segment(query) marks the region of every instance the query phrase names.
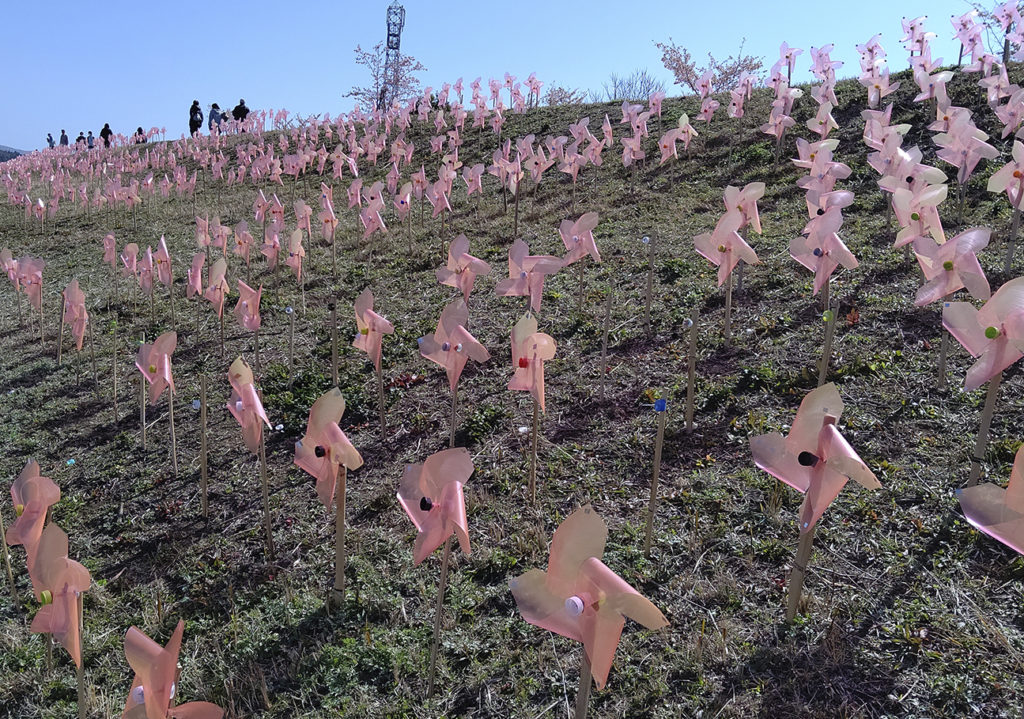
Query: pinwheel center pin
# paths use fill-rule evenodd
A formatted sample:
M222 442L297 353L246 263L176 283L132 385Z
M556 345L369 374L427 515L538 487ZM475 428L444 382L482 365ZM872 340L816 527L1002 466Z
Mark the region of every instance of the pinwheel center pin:
M824 255L824 253L821 248L814 248L813 252L812 254L816 257L820 257Z
M574 595L566 599L564 604L567 613L572 617L577 617L583 614L585 607L583 599Z
M911 220L916 221L920 220L920 216L919 213L915 212L911 214Z
M986 338L993 340L1000 336L1000 329L991 325L990 327L986 328L985 333Z
M722 253L724 253L728 250L724 244L720 244L718 247L718 251Z
M913 176L907 176L906 181L909 185L910 184L912 183L914 179Z
M819 216L821 216L825 214L825 212L822 208L818 208L815 213Z
M323 458L327 453L325 448L321 445L317 445L314 449L315 456L319 458Z
M527 368L529 365L529 360L525 357L520 357L518 361L518 366L521 368Z
M800 465L806 467L813 467L818 463L819 459L816 455L808 451L801 451L797 458Z
M366 328L361 328L358 332L362 335L368 335L369 329L367 326Z
M40 594L40 603L43 605L47 605L51 604L53 600L52 593L50 590L43 590Z
M948 260L943 263L943 269L947 271L952 271L954 267L953 262L949 260Z
M1014 179L1019 179L1023 176L1024 176L1020 170L1014 170L1013 175Z
M148 369L151 374L156 372L157 370L156 366L152 364L150 364Z
M432 500L428 497L424 496L421 499L419 504L421 511L427 512L431 511L434 506Z
M16 516L20 517L23 514L24 510L24 504L19 504L15 505L15 510Z

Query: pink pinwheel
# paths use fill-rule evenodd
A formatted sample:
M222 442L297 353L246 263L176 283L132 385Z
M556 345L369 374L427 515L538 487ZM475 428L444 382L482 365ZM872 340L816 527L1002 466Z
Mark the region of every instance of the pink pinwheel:
M103 239L104 254L103 255L103 263L110 264L112 268L116 268L117 255L116 248L116 241L113 233L108 233Z
M437 280L442 284L460 289L463 293L464 299L467 303L477 275L488 275L491 271L489 264L469 254L469 240L461 233L457 238L450 243L449 248L447 265L436 269Z
M486 362L490 357L489 353L464 326L468 323L468 307L463 299L458 298L447 305L442 312L435 332L420 338L419 347L421 356L445 368L451 389L454 393L465 366L469 359L479 362Z
M751 182L740 189L733 186L727 186L724 192L724 202L727 212L739 212L742 218L741 228L748 226L758 234L762 233L758 210L757 201L763 197L766 185L762 182Z
M328 202L326 208L318 214L318 218L321 224L321 234L325 242L329 243L333 243L336 229L339 223L339 221L334 211L332 203Z
M254 453L258 452L263 430L263 423L270 427L270 423L254 386L254 377L249 365L239 356L230 366L228 377L233 392L226 407L242 428L243 440L247 448Z
M988 245L991 232L989 228L976 227L965 231L940 246L928 237L919 237L914 240L913 247L927 283L918 290L915 302L916 306L924 306L941 299L965 287L976 299L987 300L991 295L990 286L975 254Z
M247 266L250 264L250 255L251 249L254 243L254 239L248 229L248 224L244 219L235 226L233 231L235 238L233 253L243 259Z
M642 148L643 144L641 137L625 135L619 139L623 147L623 153L622 158L624 167L629 167L640 160L644 159L646 155Z
M893 193L892 205L897 219L901 227L894 242L896 248L912 242L916 238L930 234L936 242L945 243L945 236L937 206L946 199L948 189L947 185L922 185L917 191L901 188L896 189Z
M471 167L464 167L462 171L462 176L467 186L467 197L472 195L475 192L480 192L482 195L482 176L485 171L485 167L481 162Z
M820 136L822 140L826 139L831 130L838 128L838 125L832 116L831 112L833 108L832 104L828 102L823 102L819 107L815 117L808 120L806 124L811 131L816 133Z
M955 121L946 133L937 134L932 140L941 148L936 152L937 157L958 168L957 179L961 187L968 181L981 159L993 159L999 155L998 150L984 141L988 139L987 134L978 129L968 115L963 115L959 121Z
M497 296L530 296L530 305L534 312L539 312L543 293L543 284L545 276L553 274L563 267L564 261L560 258L548 255L529 255L529 246L521 239L516 239L509 251L509 278L499 281L496 287Z
M201 252L197 252L193 257L191 266L187 272L187 278L188 282L186 292L188 298L203 294L202 277L202 272L206 257L205 253Z
M51 522L42 532L33 569L35 594L42 604L31 624L30 632L51 634L68 652L76 666L81 667L81 643L78 595L90 588L91 576L87 569L77 562L68 558L68 538L62 529Z
M88 314L85 307L85 299L84 292L80 289L77 279L73 279L63 292L64 303L62 321L69 326L76 343L76 349L81 351L88 320Z
M717 279L719 287L724 284L739 261L742 260L748 264L753 264L759 261L755 252L745 241L738 232L745 220L743 213L738 210L727 211L721 218L712 233L704 233L694 237L695 247L698 253L718 267Z
M229 285L225 277L227 269L227 265L226 261L223 257L216 260L209 270L207 288L205 292L204 297L214 305L218 317L222 317L226 298L230 291Z
M178 662L183 636L184 624L180 619L167 645L163 648L134 626L127 631L124 642L126 658L135 675L125 707L122 719L222 719L224 711L214 704L205 702L194 702L173 706L179 683L179 669Z
M1006 192L1012 206L1016 208L1024 195L1024 144L1019 140L1014 140L1012 151L1012 160L994 173L989 179L987 187L989 192Z
M157 251L153 256L157 278L159 282L168 287L172 286L172 271L171 258L164 237L161 236Z
M439 547L453 534L457 537L461 548L466 555L470 555L470 546L463 488L475 470L469 453L465 448L459 447L445 450L432 454L421 464L406 464L397 495L400 503L418 530L413 552L414 565L418 565Z
M18 282L34 308L41 311L42 293L42 272L45 267L45 262L41 259L25 256L19 260L17 265L19 277Z
M360 220L364 227L363 239L365 240L378 230L383 233L387 233L387 228L380 213L384 208L383 198L377 196L372 202L368 203L366 207L360 212ZM434 216L441 210L436 204ZM447 200L443 203L447 206Z
M177 334L171 330L159 336L153 344L143 344L138 351L135 364L150 385L149 390L150 405L154 405L166 387L172 395L175 391L171 368L171 355L176 348Z
M5 541L10 546L23 545L26 551L26 567L32 572L48 509L60 499L61 493L59 488L50 478L41 476L38 463L34 460L30 459L12 484L10 491L17 520L7 530Z
M141 289L146 294L152 296L153 292L154 266L152 248L148 246L146 251L138 265L138 278Z
M382 351L382 339L384 334L393 334L394 330L392 323L373 311L374 296L368 287L355 299L355 314L358 330L352 346L366 352L373 363L376 371L380 371Z
M978 361L967 371L965 389L973 391L1024 356L1024 276L1007 282L996 291L980 310L965 302L947 302L943 310L943 325Z
M400 222L404 222L411 208L412 182L405 182L402 186L394 198L393 203Z
M238 285L240 297L234 309L235 317L244 328L251 331L258 331L261 324L259 309L262 292L262 284L258 290L254 290L243 281L239 280Z
M1016 453L1008 485L1004 488L992 483L983 483L956 490L965 518L977 529L1020 553L1024 553L1024 445Z
M296 229L290 234L289 241L288 256L284 264L294 269L297 277L297 280L301 282L302 278L302 266L305 255L305 251L302 244L302 234L300 229Z
M514 373L508 384L508 389L513 390L529 391L542 412L545 408L544 362L555 357L556 347L555 340L549 335L537 331L538 327L536 318L527 312L514 326L511 334L512 358Z
M575 511L555 530L552 540L547 571L533 569L510 581L510 587L523 619L529 623L582 643L598 689L604 689L627 616L652 630L667 626L668 622L657 608L601 561L607 539L607 527L589 504Z
M880 489L880 483L841 434L836 425L845 407L834 384L828 383L807 394L802 401L787 438L776 432L754 437L749 441L756 466L806 495L800 511L799 525L801 534L810 531L850 478L868 489Z
M339 389L335 387L316 400L311 408L306 433L295 445L295 464L315 478L318 498L328 510L332 507L339 468L343 465L352 471L362 466L363 459L338 425L345 410L345 401Z
M299 229L305 228L308 235L312 237L311 223L312 209L305 203L301 200L294 201L294 210L296 217L296 224Z
M828 281L834 271L840 266L849 269L855 269L860 264L835 232L843 220L839 215L829 216L827 221L823 215L821 224L808 236L800 236L790 241L790 254L799 263L815 273L813 294L817 294Z
M661 159L659 164L663 164L671 158L678 159L676 144L682 137L683 133L680 128L674 128L666 132L659 141L659 148L661 152Z
M719 102L710 97L706 97L702 102L700 110L698 114L700 120L710 124L714 114L720 106Z
M121 255L121 260L124 266L123 271L124 276L135 278L138 273L137 260L139 249L137 243L129 243L123 249Z
M271 270L276 269L278 263L279 255L281 247L279 237L277 231L271 231L266 237L264 242L261 246L261 253L268 259L268 265Z
M347 190L348 206L350 208L357 208L361 207L361 199L362 179L358 178L350 184Z
M588 255L592 257L594 261L600 263L601 259L593 235L593 231L599 223L599 215L595 212L588 212L574 222L567 219L562 221L559 227L559 234L568 252L563 259L563 266L567 266Z
M206 248L211 244L211 240L209 223L208 219L197 217L196 215L195 220L196 225L195 232L195 236L197 244L200 248Z

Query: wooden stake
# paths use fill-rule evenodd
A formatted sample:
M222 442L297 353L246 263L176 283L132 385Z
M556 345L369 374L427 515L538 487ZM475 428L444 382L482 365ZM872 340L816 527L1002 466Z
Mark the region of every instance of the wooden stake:
M64 306L67 302L63 299L61 303L60 324L58 337L57 354L57 366L60 367L62 363L62 352L64 328L65 325L64 320Z
M171 284L168 285L168 293L171 312L172 323L172 327L175 331L177 330L176 323L176 319L174 302L173 295L173 275L171 279Z
M223 358L225 354L225 343L224 334L225 324L223 308L222 308L219 319L220 321L220 336L221 354L221 358Z
M377 366L376 370L378 394L378 399L379 419L381 431L381 439L384 440L387 434L384 407L384 390L382 372L381 368Z
M824 319L826 323L823 351L819 366L818 387L822 386L826 380L831 356L837 312L829 309L824 312Z
M285 311L289 316L289 345L288 368L289 381L287 386L291 387L294 380L293 372L294 366L294 339L295 317L294 311L291 307L287 307Z
M91 364L94 382L94 386L98 396L99 394L99 388L95 354L95 348L93 323L89 322L87 326L89 331L90 353Z
M346 508L347 486L347 468L341 464L340 475L336 483L335 493L336 515L335 528L336 532L335 541L335 567L334 590L338 597L340 606L344 606L346 579L345 575L347 562L346 541Z
M731 346L731 324L732 302L732 274L730 273L726 281L725 313L724 318L724 341L725 347Z
M86 695L84 681L84 647L83 634L84 630L83 597L83 593L77 593L77 603L79 627L79 651L80 663L76 668L77 690L77 697L78 715L79 719L85 719L87 707L86 706Z
M267 473L267 467L265 445L265 434L261 432L260 453L260 466L262 497L262 501L264 513L264 526L266 537L266 548L268 560L275 554L271 527L269 501L269 491ZM262 391L260 399L262 403Z
M257 377L260 377L261 373L261 361L260 357L259 334L259 327L258 325L255 331L254 342L255 364L255 372Z
M207 388L207 376L203 374L200 381L200 468L201 502L203 517L208 518L208 472L207 457L208 453L207 440L207 404L206 400Z
M455 445L456 419L457 415L457 384L452 392L451 418L450 423L450 438L449 447L453 448Z
M988 441L988 437L999 387L1002 377L1002 371L990 379L978 434L973 454L971 468L967 486L973 486L977 484L981 474L982 468L981 463L984 458L984 452Z
M113 409L113 423L116 424L119 418L118 407L117 374L118 365L117 364L117 325L115 320L113 329L112 362L112 387Z
M536 400L534 400L533 412L532 435L532 443L529 482L530 503L536 505L536 480L537 458L538 439L539 417L539 406Z
M176 445L176 438L174 418L174 399L172 390L168 386L168 409L170 429L172 462L174 475L175 479L178 475L178 469Z
M651 309L653 289L654 244L654 239L646 236L643 239L648 245L649 250L648 255L648 268L646 282L645 300L644 317L645 331L648 336L651 335Z
M688 433L693 431L693 424L695 404L695 375L697 340L697 331L699 315L699 308L694 306L691 319L688 355L688 373L686 407L686 430Z
M433 638L430 654L428 677L428 687L427 694L428 698L433 695L436 670L436 664L441 628L443 604L451 555L452 534L449 534L444 547L436 604Z
M16 590L8 552L6 541L0 541L0 552L2 556L12 598L16 597ZM6 531L3 520L2 512L0 512L0 536L6 536Z
M1012 266L1013 255L1020 222L1021 210L1020 205L1021 199L1019 196L1017 204L1014 208L1010 236L1007 245L1004 263L1004 273L1009 276Z
M582 648L582 653L579 684L574 714L574 719L585 719L588 709L592 680L592 670L590 661L585 648Z
M144 375L140 373L139 377L140 385L140 415L141 435L142 449L146 451L146 381Z
M658 414L657 434L655 444L650 497L649 501L647 522L644 545L645 556L650 557L650 553L653 531L653 525L657 502L657 496L666 421L667 417L667 408L665 400L655 400L655 410Z
M801 533L790 577L787 605L786 618L787 623L792 622L796 615L799 607L804 580L813 547L815 527L811 527L808 531Z
M331 368L332 386L338 386L338 364L337 341L336 306L332 301L331 308L331 327L330 331L331 353Z
M607 352L613 290L610 288L606 294L605 313L602 334L602 345L600 367L600 399L604 400L605 394L607 371Z

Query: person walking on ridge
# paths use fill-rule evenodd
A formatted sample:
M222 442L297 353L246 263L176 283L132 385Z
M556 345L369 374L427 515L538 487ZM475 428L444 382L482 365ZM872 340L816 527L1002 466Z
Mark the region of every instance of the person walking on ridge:
M193 136L200 131L204 117L198 100L194 100L190 108L189 115L189 120L190 136Z

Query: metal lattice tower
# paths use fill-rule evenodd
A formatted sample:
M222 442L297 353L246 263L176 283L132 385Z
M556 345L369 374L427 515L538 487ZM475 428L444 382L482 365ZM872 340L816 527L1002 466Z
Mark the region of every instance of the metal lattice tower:
M382 110L387 108L395 99L399 91L400 59L400 42L405 20L405 8L396 0L387 9L386 17L387 23L387 33L384 82L381 89L378 106Z

